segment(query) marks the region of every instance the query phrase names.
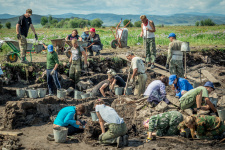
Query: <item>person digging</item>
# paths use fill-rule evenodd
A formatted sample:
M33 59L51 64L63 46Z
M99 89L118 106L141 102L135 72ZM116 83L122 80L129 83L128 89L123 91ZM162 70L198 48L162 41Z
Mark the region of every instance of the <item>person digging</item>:
M26 59L27 43L26 37L27 37L30 26L32 30L35 35L35 39L38 40L38 36L37 35L34 27L32 23L32 19L29 17L32 15L32 11L31 9L27 9L25 14L19 17L19 20L16 25L16 30L17 38L19 41L19 46L21 54L21 63L28 63L28 61Z
M110 87L109 87L111 91L113 90L115 85L117 85L119 87L125 87L126 86L126 82L118 75L116 74L115 70L111 69L110 68L107 72L107 74L112 74L110 75L114 76L114 79Z

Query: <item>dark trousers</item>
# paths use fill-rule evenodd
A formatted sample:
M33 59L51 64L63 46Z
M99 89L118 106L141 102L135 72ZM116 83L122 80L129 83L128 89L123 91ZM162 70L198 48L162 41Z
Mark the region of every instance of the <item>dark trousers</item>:
M47 72L47 81L49 92L49 94L52 94L53 92L53 82L51 81L54 81L54 83L57 89L61 89L61 86L58 79L58 73L56 69L55 73L56 74L52 76L51 73L51 71L54 69L48 69L46 70Z
M83 133L84 131L84 129L76 128L72 126L68 126L67 129L68 127L68 131L67 135L69 136L74 134L75 133Z

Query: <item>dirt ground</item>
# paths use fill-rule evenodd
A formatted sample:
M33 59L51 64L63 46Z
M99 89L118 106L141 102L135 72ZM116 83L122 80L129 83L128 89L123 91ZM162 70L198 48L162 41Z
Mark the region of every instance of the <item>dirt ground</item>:
M113 97L120 103L115 104L116 110L122 109L118 112L128 124L129 128L132 128L134 123L136 125L135 129L139 132L130 131L129 142L128 147L120 148L126 150L148 149L151 150L167 150L172 149L176 150L185 149L185 150L194 149L206 150L211 149L219 150L225 148L225 144L217 141L205 141L199 140L193 141L179 137L161 138L157 138L157 140L150 143L145 143L144 141L146 137L146 131L141 130L141 126L143 117L149 117L154 114L154 110L147 105L141 104L144 107L137 114L133 114L134 112L132 108L136 108L139 106L131 107L122 100L127 98L129 99L136 100L139 98L133 96L119 97ZM47 149L93 149L112 150L117 149L116 146L104 146L100 145L95 141L88 144L78 138L80 136L76 134L73 139L68 139L66 143L61 144L46 140L47 134L52 134L52 122L50 122L48 117L47 121L43 121L40 123L27 123L12 131L19 131L24 133L18 137L22 145L19 149L28 149L32 150ZM190 76L197 80L201 79L202 83L198 83L200 85L209 80L204 75L199 73L199 68L207 70L219 81L216 85L216 90L213 92L218 94L217 95L220 105L225 104L225 99L223 99L223 95L225 95L225 65L222 60L225 60L224 52L218 56L218 54L209 54L209 58L204 56L207 54L201 53L195 53L188 55L187 71ZM33 83L28 85L17 82L9 85L4 85L4 90L7 91L0 96L0 125L3 126L5 122L5 115L7 103L8 105L7 109L11 109L8 101L12 101L12 106L14 102L23 102L27 104L37 100L27 99L18 99L16 96L15 89L19 87L22 88L31 86L38 87L46 86L46 83L42 84L37 84ZM117 50L107 49L103 50L101 57L113 57L120 53L124 53L127 51L134 51L139 56L143 56L143 49L140 47L131 48L129 49L115 49ZM164 54L166 51L165 47L158 50L157 64L165 65L165 58ZM148 79L146 85L146 86L153 80L157 79L161 74L154 72L154 70L147 70ZM44 54L33 54L33 63L46 62L46 58ZM99 73L97 73L90 77L93 81L97 82L106 78L106 76ZM24 113L30 114L25 116L36 117L40 117L32 114L33 108ZM68 58L64 55L59 55L60 61L67 62ZM167 89L167 95L174 95L174 93L169 86ZM74 100L71 97L66 101L71 104L75 104ZM50 104L54 103L46 100L43 104L47 104L49 108L51 108ZM126 79L127 75L126 74L120 74ZM34 105L38 107L42 102L38 103ZM93 104L90 104L88 108L93 108ZM170 105L171 109L178 109L171 105ZM56 100L56 103L62 104L61 103ZM15 111L19 110L16 106ZM23 116L17 119L20 120ZM91 100L86 100L86 102L90 101ZM138 119L139 116L142 119ZM15 122L16 125L19 122ZM8 121L10 122L10 117ZM64 83L64 76L63 81Z

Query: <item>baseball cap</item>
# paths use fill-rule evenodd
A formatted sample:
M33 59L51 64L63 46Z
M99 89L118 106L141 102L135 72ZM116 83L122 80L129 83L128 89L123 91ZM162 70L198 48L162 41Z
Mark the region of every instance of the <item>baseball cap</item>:
M48 52L53 52L53 45L49 44L51 45L48 45Z
M168 38L172 37L176 37L176 34L174 33L170 33L168 37Z
M213 83L209 81L207 81L204 86L206 87L210 87L214 89L212 90L215 90Z
M176 75L170 75L169 80L169 85L172 85L174 81L177 77Z
M91 32L95 32L95 28L91 28L90 31Z
M27 13L31 15L32 15L32 10L31 9L27 9L26 12Z

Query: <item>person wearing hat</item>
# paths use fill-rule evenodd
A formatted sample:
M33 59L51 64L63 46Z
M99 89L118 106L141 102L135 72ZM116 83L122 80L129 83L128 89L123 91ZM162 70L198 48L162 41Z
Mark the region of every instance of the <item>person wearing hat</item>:
M173 86L176 92L176 96L180 98L180 97L186 93L188 91L194 88L193 87L189 82L187 82L189 81L183 78L180 78L176 75L170 75L169 80L169 85L172 85L173 83Z
M175 33L170 33L168 37L171 43L169 44L168 53L166 64L166 69L169 69L170 74L174 74L180 77L184 77L183 59L183 52L181 52L181 46L183 42L176 39L176 37Z
M182 110L184 110L190 108L199 114L200 112L200 110L210 110L210 109L217 114L217 110L213 104L211 102L209 98L209 94L214 90L214 86L212 82L208 81L209 82L206 82L204 86L200 86L196 88L191 90L186 93L179 99L180 103L180 106Z
M16 25L16 28L17 38L19 41L19 46L21 53L21 63L29 63L26 60L27 41L26 38L28 34L29 28L30 26L32 30L35 35L35 39L38 40L38 36L37 35L34 27L32 23L32 19L29 17L32 15L32 11L31 9L27 9L25 14L19 17L19 19Z
M142 22L141 27L142 28L141 35L139 36L143 37L144 41L146 45L145 47L146 53L146 61L148 64L149 67L150 65L152 70L154 68L154 64L156 57L156 49L155 40L155 36L154 32L156 32L155 26L153 21L152 20L148 20L146 16L145 15L141 15L140 18Z
M61 88L61 87L60 83L58 79L58 73L57 69L59 65L58 55L57 54L53 49L53 45L51 45L51 44L47 46L44 44L42 45L46 48L44 49L48 49L47 56L47 71L46 69L47 75L47 81L49 92L49 96L53 96L53 85L52 80L54 81L55 85L59 91Z
M130 84L133 84L134 82L135 86L134 95L139 95L139 96L145 92L145 87L147 79L147 76L145 72L145 67L143 62L141 58L137 57L135 57L135 56L132 52L128 52L126 53L126 57L130 62L131 60L131 67L129 67L133 69L133 73L130 79Z
M95 57L96 56L100 55L100 51L102 48L102 46L100 38L98 34L96 34L95 28L91 28L90 30L90 34L88 38L87 39L88 43L89 41L88 46L90 46L88 49L89 53L88 56L93 56L93 51L96 52L96 53ZM91 45L92 44L94 45Z
M110 68L107 72L107 74L110 74L114 76L114 79L111 86L110 87L111 90L113 90L115 85L119 86L120 87L125 87L126 86L126 82L118 75L116 74L115 70L111 69Z
M89 36L89 30L86 26L84 30L84 31L81 36L82 40L82 41L86 41Z

